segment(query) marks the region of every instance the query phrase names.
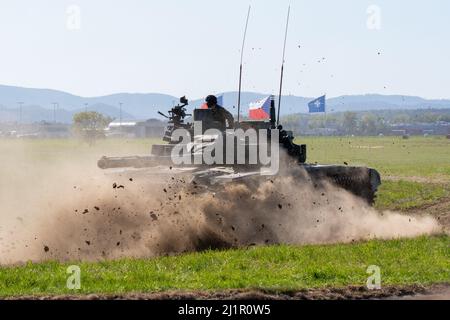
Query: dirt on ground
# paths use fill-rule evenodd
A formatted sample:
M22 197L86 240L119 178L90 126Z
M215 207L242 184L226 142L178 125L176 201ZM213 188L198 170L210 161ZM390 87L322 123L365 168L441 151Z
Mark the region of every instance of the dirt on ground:
M442 229L437 220L428 215L408 214L387 211L379 212L368 206L365 202L344 190L328 185L317 188L305 177L300 184L289 172L264 182L248 180L244 183L226 184L217 192L202 192L202 186L189 183L188 177L178 176L172 171L157 178L154 173L137 172L133 176L130 172L108 176L86 176L81 170L66 170L70 175L46 176L45 180L35 182L28 190L24 187L9 191L14 201L4 201L6 215L1 218L4 228L0 228L0 264L12 264L23 261L67 260L85 260L94 261L127 257L139 258L203 250L209 248L226 248L243 247L255 244L301 244L342 243L376 238L385 239L440 233ZM26 195L28 200L24 203L15 200Z
M212 193L202 194L199 186L187 186L187 180L172 173L161 179L143 175L97 176L98 169L88 170L76 161L68 161L55 166L42 167L37 170L33 162L25 156L16 158L9 167L12 173L0 182L0 266L22 261L69 260L100 260L127 257L148 257L188 251L196 251L211 247L238 247L255 244L292 243L296 244L345 242L376 238L412 237L417 235L439 233L442 226L450 231L450 199L443 199L437 203L405 212L377 212L346 192L329 186L320 191L306 184L300 185L289 176L267 181L257 186L239 184L226 187L219 197ZM435 295L435 287L403 286L370 291L363 287L316 289L279 293L260 291L236 290L217 292L175 292L115 295L61 296L25 296L19 298L30 299L327 299L360 299L415 296L419 294ZM448 287L443 293L448 298Z
M377 290L370 290L362 286L351 286L340 288L307 289L295 291L279 292L259 290L237 290L215 291L169 291L157 293L137 293L106 295L93 294L85 295L65 295L27 296L13 297L7 299L34 300L138 300L350 300L373 299L403 299L426 300L450 300L450 284L438 284L426 287L417 285L405 286L387 286Z
M406 211L409 215L420 216L431 216L435 218L439 223L439 224L443 226L446 232L450 232L450 198L441 198L438 202L428 205L417 208L414 208Z

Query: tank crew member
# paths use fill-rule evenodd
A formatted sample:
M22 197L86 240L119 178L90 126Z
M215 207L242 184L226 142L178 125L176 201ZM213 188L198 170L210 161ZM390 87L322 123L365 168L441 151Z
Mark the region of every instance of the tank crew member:
M234 126L234 118L232 114L224 108L221 106L217 104L217 97L213 95L208 95L205 100L206 102L207 107L212 110L213 116L215 121L217 121L227 128L233 128Z

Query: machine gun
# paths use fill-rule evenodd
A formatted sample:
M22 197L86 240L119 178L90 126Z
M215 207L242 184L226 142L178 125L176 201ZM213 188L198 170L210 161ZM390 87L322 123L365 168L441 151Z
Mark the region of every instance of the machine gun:
M186 113L186 107L188 104L188 99L184 96L179 99L180 103L168 111L169 115L166 115L158 110L159 114L168 119L169 119L168 124L169 124L164 135L163 140L170 143L172 142L172 134L174 130L181 128L187 129L191 127L191 123L184 123L185 118L192 115Z

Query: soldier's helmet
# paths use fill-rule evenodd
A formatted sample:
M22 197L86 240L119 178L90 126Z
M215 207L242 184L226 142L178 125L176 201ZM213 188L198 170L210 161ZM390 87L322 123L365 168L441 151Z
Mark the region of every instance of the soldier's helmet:
M205 100L208 106L217 105L217 97L213 95L208 95Z

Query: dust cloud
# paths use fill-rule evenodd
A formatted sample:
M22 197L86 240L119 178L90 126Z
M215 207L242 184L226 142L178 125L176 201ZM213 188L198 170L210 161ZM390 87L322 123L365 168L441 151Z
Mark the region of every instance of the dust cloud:
M297 244L351 242L365 239L407 237L440 232L439 224L431 217L409 216L393 212L378 212L347 192L326 184L319 189L306 180L300 182L287 173L260 181L250 179L244 183L229 184L206 191L203 186L191 183L188 175L170 173L164 174L159 170L106 173L95 167L95 161L91 165L70 157L49 165L27 159L27 153L17 154L11 163L2 158L2 177L0 184L0 264L9 264L26 261L61 260L91 260L114 259L125 257L148 257L194 251L210 248L223 248L280 243Z

